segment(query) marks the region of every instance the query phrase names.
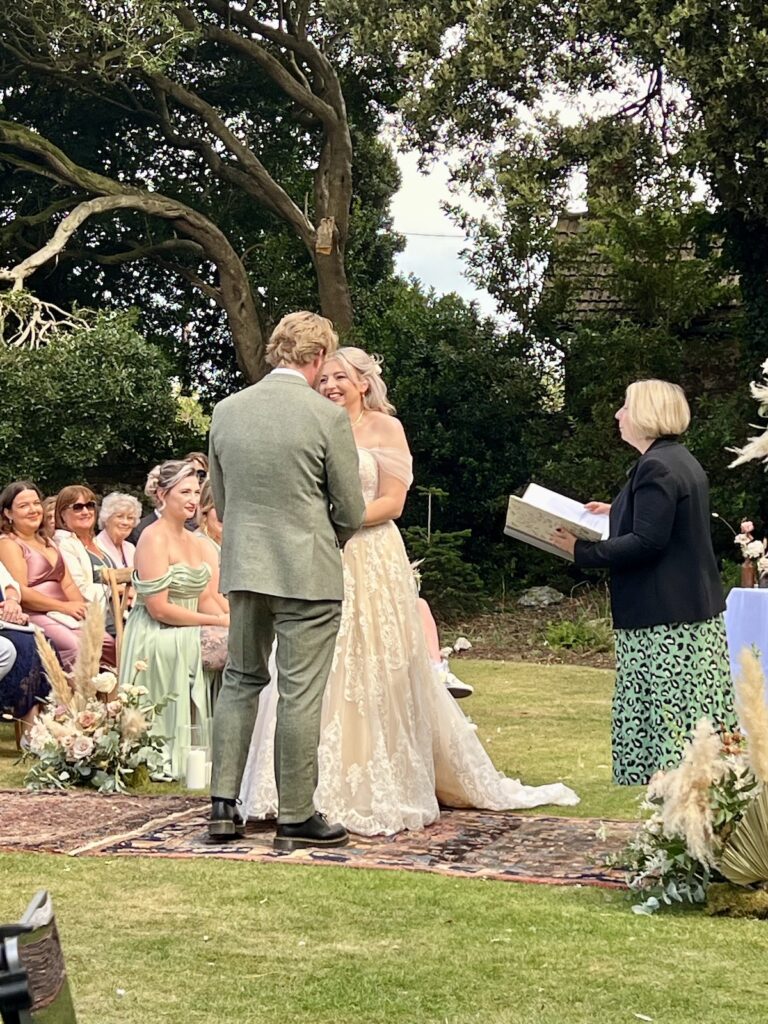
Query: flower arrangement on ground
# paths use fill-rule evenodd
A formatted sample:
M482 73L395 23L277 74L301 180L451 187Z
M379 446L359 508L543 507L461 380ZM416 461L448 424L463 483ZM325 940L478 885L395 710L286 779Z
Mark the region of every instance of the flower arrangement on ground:
M700 721L685 749L681 764L673 769L655 774L649 785L645 806L653 812L623 859L629 870L628 883L631 891L644 896L643 902L633 907L634 912L647 914L674 903L704 904L711 881L720 877L737 886L768 887L768 711L764 695L765 681L757 654L745 649L741 654L741 675L736 684L737 709L744 732L719 733L706 718Z
M135 683L146 666L137 661L132 684L119 686L115 673L98 671L104 624L103 611L91 604L81 630L80 650L70 680L65 674L47 640L38 631L37 644L52 689L45 708L37 717L30 734L28 759L34 758L25 778L25 785L31 789L55 788L64 789L80 785L93 787L102 792L124 791L163 767L163 737L151 735L151 728L156 714L162 707L147 700L148 689Z

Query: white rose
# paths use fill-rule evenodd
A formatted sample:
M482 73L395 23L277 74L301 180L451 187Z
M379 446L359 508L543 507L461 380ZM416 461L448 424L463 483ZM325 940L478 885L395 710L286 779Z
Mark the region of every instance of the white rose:
M135 672L141 672L146 671L148 666L146 661L142 660L137 660L134 665Z
M97 692L104 693L108 693L112 691L117 684L117 679L114 673L108 671L99 673L93 677L92 681L93 685Z
M94 745L93 740L87 736L78 736L72 744L71 749L72 755L77 761L87 757L92 753Z
M765 546L762 540L753 540L745 547L745 553L747 557L757 559L765 554Z

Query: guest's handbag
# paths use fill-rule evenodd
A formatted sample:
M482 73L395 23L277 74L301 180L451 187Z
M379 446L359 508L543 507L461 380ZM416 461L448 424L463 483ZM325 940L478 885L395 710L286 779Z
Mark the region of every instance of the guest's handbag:
M49 611L46 614L57 622L71 629L80 628L81 626L81 621L65 613L54 611Z

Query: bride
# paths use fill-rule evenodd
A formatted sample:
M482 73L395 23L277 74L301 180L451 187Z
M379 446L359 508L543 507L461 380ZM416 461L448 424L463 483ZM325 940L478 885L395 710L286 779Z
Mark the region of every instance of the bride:
M423 632L412 571L395 519L401 514L412 478L412 460L401 423L396 419L376 360L358 348L344 347L324 364L317 385L319 392L348 412L359 453L361 482L366 503L364 526L346 545L343 552L344 598L341 623L323 704L316 806L330 819L363 836L423 827L439 818L439 805L504 810L551 804L572 805L580 802L576 794L561 783L532 788L499 774L455 700L435 676ZM274 669L271 682L262 694L240 794L246 816L253 818L273 816L278 811L273 762L277 693Z

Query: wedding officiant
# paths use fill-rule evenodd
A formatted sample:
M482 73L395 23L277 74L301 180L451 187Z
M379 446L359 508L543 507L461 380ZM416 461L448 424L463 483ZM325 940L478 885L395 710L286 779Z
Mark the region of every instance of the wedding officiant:
M590 502L586 509L610 516L609 538L601 541L581 541L562 528L555 531L550 542L573 555L575 564L583 568L608 568L616 651L616 683L612 707L612 757L614 782L625 785L646 784L657 769L673 767L680 759L683 744L701 716L732 729L735 723L723 614L725 602L711 540L708 478L700 464L678 439L690 423L690 409L681 387L662 380L640 380L629 385L623 406L615 413L622 439L640 453L614 503Z

